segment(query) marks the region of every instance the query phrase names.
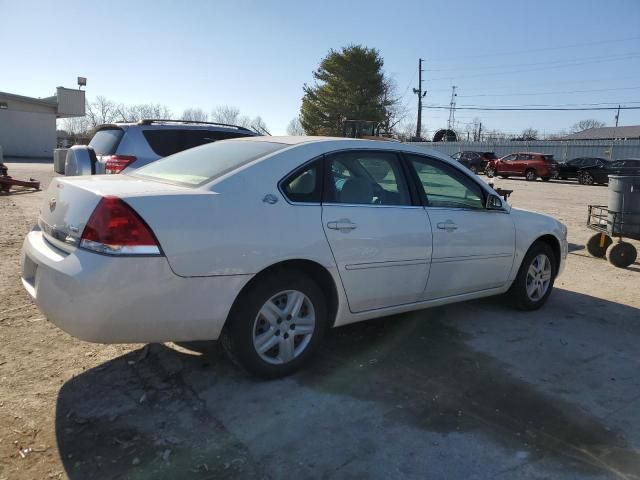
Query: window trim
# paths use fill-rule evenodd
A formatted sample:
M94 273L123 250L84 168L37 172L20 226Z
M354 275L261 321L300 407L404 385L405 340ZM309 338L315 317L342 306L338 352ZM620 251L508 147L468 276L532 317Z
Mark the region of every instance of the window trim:
M324 154L323 162L323 189L321 199L323 205L356 207L395 208L423 208L414 192L414 182L407 169L403 155L405 152L399 150L367 148L350 148L348 149L335 150ZM409 204L405 205L358 204L353 204L334 202L330 203L326 201L328 197L327 190L329 183L328 179L329 171L328 164L332 156L345 153L353 153L355 152L368 152L390 154L396 158L398 165L400 176L403 178L409 194Z
M450 165L446 162L431 156L410 152L403 152L404 161L406 162L406 168L410 169L412 180L419 192L423 192L419 197L424 208L441 209L450 209L476 211L501 211L499 210L487 210L486 205L487 198L490 193L482 184L465 173ZM448 173L452 172L452 177L457 180L465 186L469 184L473 185L481 190L483 208L463 207L445 206L447 207L430 205L428 200L428 196L420 179L415 169L411 164L410 156L414 156L437 164L438 166L443 165L443 170Z

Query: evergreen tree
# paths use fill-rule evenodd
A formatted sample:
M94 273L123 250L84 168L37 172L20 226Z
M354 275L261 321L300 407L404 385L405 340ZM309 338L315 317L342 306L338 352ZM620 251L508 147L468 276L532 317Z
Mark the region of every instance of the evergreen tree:
M301 110L300 121L306 133L310 135L342 135L342 122L348 119L384 122L388 110L394 102L388 94L388 83L383 72L383 61L377 49L370 49L360 45L351 45L338 51L331 49L313 74L316 81L314 86L303 85L304 93Z

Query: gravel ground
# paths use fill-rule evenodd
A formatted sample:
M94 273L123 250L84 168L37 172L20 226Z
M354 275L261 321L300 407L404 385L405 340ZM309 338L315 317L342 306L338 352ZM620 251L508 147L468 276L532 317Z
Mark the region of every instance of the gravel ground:
M513 188L512 205L551 214L569 226L570 252L567 268L546 306L536 313L514 312L499 298L474 301L357 324L332 331L316 360L305 370L287 379L269 382L253 381L228 363L214 342L183 345L97 345L76 340L49 324L24 293L19 278L21 243L36 219L43 192L0 196L0 474L0 479L200 478L640 478L640 263L620 270L588 255L583 247L591 232L584 226L587 203L607 204L607 188L582 186L569 182L531 183L518 180L497 180L498 186ZM53 177L51 164L8 164L10 173L17 178L35 177L46 183Z

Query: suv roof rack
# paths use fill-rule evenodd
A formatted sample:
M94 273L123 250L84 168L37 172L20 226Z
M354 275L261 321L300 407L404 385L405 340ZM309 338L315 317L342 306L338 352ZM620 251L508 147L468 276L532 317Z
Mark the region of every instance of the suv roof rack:
M212 125L224 127L229 127L251 132L248 128L237 125L216 122L196 121L186 120L164 119L144 119L137 122L140 125L151 125L157 123L172 123L193 124Z

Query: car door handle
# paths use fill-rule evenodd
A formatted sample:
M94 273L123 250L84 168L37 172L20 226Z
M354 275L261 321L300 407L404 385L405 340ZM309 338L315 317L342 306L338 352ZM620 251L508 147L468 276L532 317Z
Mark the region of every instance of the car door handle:
M342 231L349 231L357 228L357 224L352 222L347 219L342 219L338 221L331 221L327 223L327 227L330 229Z
M456 224L452 221L450 220L445 221L447 222L443 222L437 223L437 228L443 230L450 231L454 231L458 228Z

